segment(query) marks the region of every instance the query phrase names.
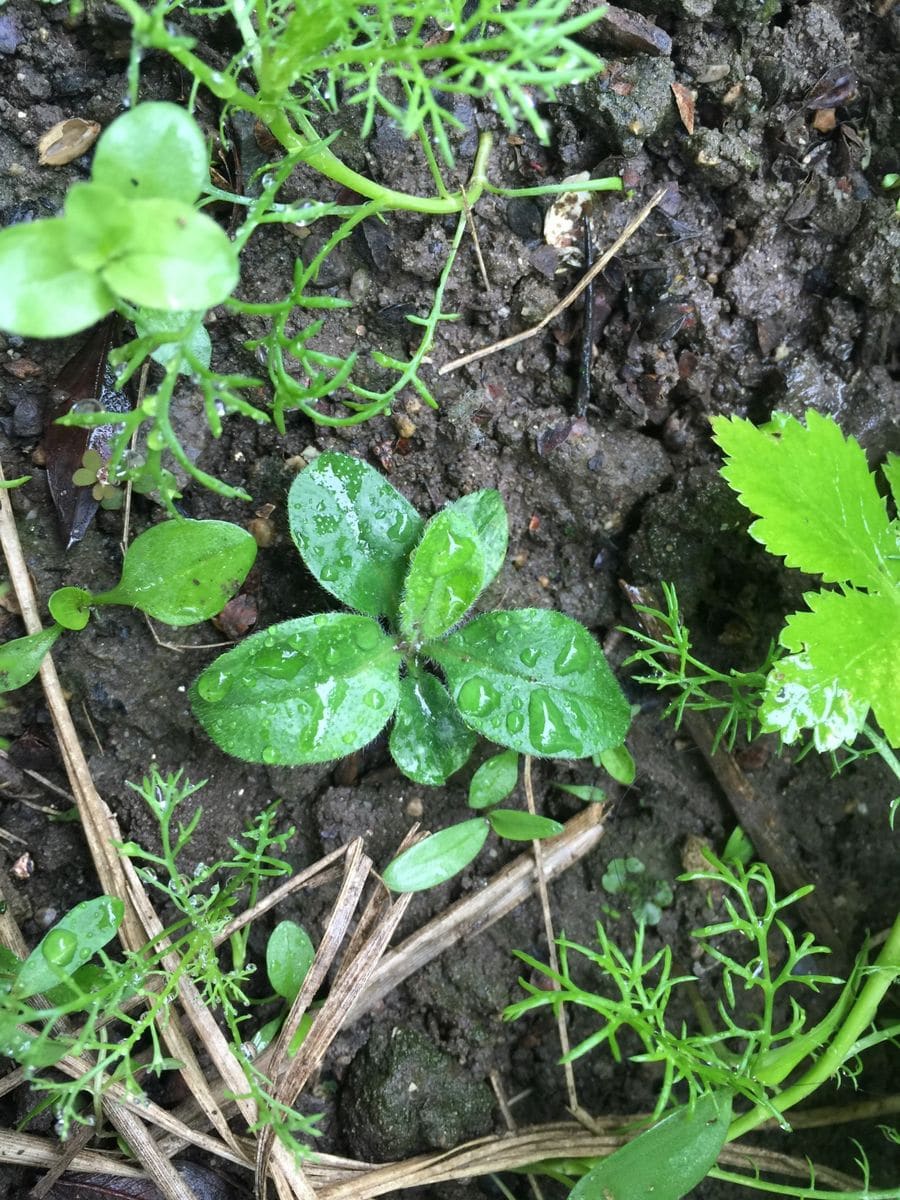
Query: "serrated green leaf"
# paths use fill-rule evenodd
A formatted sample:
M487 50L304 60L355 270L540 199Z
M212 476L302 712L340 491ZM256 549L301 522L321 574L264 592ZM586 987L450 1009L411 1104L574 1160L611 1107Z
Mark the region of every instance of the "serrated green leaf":
M266 950L266 965L269 981L274 991L290 1003L296 998L315 956L315 948L306 930L292 920L284 920L277 925L268 939Z
M52 617L63 628L76 631L85 628L90 618L91 593L81 588L71 586L58 589L49 596L48 608Z
M895 576L890 557L897 554L897 538L891 531L885 506L860 446L853 438L845 438L832 418L808 410L805 427L793 417L781 417L777 431L760 430L742 418L713 418L714 438L728 458L720 473L737 492L741 502L760 518L751 525L749 533L775 555L784 556L787 565L822 576L827 581L879 588Z
M764 731L778 733L785 744L794 743L806 729L812 732L815 746L819 752L831 752L843 745L851 745L863 727L869 708L868 702L855 700L837 679L823 680L804 653L782 658L768 675L759 713L761 726Z
M226 300L238 283L239 269L235 248L222 228L209 217L177 199L133 200L129 206L132 223L131 236L116 256L100 268L100 277L112 291L137 305L158 310L204 310Z
M605 1159L583 1177L569 1194L569 1200L680 1200L702 1181L715 1163L726 1137L731 1117L731 1096L715 1093L700 1097L693 1105L680 1108Z
M500 493L492 489L484 489L464 496L448 506L450 510L460 512L471 521L476 530L484 565L482 588L488 587L501 569L506 555L508 543L508 520L505 506Z
M488 821L483 818L473 818L443 830L410 847L390 863L383 873L383 881L391 890L399 892L414 892L436 886L446 881L463 869L477 856L485 842L490 828Z
M174 626L194 624L218 614L239 589L255 561L258 546L252 536L239 526L224 521L198 521L176 518L152 527L139 536L128 548L123 562L121 578L115 589L93 596L93 604L130 604L163 623Z
M515 750L507 750L486 760L475 772L470 783L468 801L470 807L480 809L499 803L508 797L518 784L519 756Z
M128 200L162 198L192 204L208 182L209 155L205 138L197 123L187 111L170 102L143 102L114 120L100 137L95 151L92 169L92 180L117 191Z
M440 786L468 760L477 736L464 724L443 683L433 674L412 666L408 674L400 682L399 702L390 738L390 751L397 765L406 776L418 783L430 786Z
M781 644L796 654L804 652L819 681L827 686L834 681L852 697L854 712L860 703L870 705L891 746L900 746L900 688L898 684L898 664L900 660L900 595L850 591L845 594L834 592L809 593L803 596L811 611L789 615L780 639Z
M900 512L900 454L889 453L885 461L882 465L882 471L889 485L896 509Z
M101 896L77 905L62 917L30 953L18 974L14 987L15 995L24 998L51 989L59 980L61 975L71 975L115 936L124 915L124 903L116 897Z
M596 641L583 626L563 614L541 609L527 609L481 615L446 639L428 646L426 651L445 671L453 697L465 722L491 740L529 755L569 758L587 757L623 743L630 719L630 709Z
M11 691L24 686L37 674L44 658L62 632L62 625L56 624L48 628L5 643L0 647L0 693Z
M563 832L564 826L558 822L540 815L516 810L494 809L486 815L495 833L499 836L509 840L524 841L552 838Z
M386 724L398 702L400 657L393 642L370 617L331 612L284 622L249 638L213 662L195 681L190 693L194 713L207 733L224 751L247 761L286 766L341 758L372 740Z
M328 453L321 455L294 480L289 493L288 512L291 534L307 566L322 586L351 608L372 616L396 616L410 553L421 535L424 523L413 507L383 476L363 461L344 454Z
M69 257L67 226L62 219L54 218L11 226L0 231L0 277L4 281L0 293L0 329L22 336L41 338L65 337L89 327L99 321L115 306L115 296L97 274L80 269Z
M429 521L419 542L412 553L400 608L400 629L405 638L417 642L440 637L461 620L482 591L485 574L485 563L478 532L470 519L463 513L451 507L440 512Z

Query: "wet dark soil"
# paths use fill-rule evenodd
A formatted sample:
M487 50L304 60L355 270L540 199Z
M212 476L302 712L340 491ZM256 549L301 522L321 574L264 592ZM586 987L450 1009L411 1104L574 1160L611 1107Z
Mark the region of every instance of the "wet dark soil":
M598 196L593 203L593 240L604 248L661 184L670 192L598 283L591 399L585 421L573 421L582 313L569 310L543 335L443 378L430 370L437 411L406 394L390 414L341 432L289 416L286 435L232 418L217 441L207 435L196 397L184 395L184 437L206 470L249 491L253 503L226 502L192 485L184 489L184 513L250 523L262 511L268 526L252 587L261 627L329 605L300 563L286 530L285 495L302 454L336 448L373 461L426 514L475 487L499 487L510 512L510 555L488 603L558 608L591 627L619 667L631 646L613 630L632 619L617 583L674 581L699 650L721 666L755 666L803 588L745 536L746 518L717 474L709 415L830 412L878 458L900 448L897 315L900 298L900 222L878 183L900 154L897 63L900 8L846 2L759 5L748 0L641 0L637 7L657 23L649 40L598 33L608 72L549 108L552 144L542 148L528 135L498 139L490 177L506 187L531 186L579 171L623 174L632 197ZM155 763L204 780L204 819L190 853L208 863L273 798L297 830L290 857L298 868L358 834L378 864L389 859L417 814L432 829L464 816L469 769L443 789L421 789L396 773L380 740L346 764L290 770L252 767L223 757L192 721L186 691L221 635L211 626L164 638L190 648L158 647L138 613L101 609L83 635L62 640L55 656L99 791L117 812L126 836L152 844L153 827L126 785ZM308 1103L325 1111L323 1149L380 1161L441 1147L503 1127L485 1080L495 1071L521 1125L564 1116L565 1090L550 1016L504 1024L499 1013L520 994L512 948L546 955L539 910L529 903L479 937L441 957L340 1037ZM650 876L673 884L675 899L650 937L689 957L689 930L707 918L702 895L674 881L694 837L720 849L736 818L692 741L660 717L660 702L622 672L623 683L640 708L629 742L639 773L614 810L602 846L552 887L557 929L588 942L600 917L627 940L633 921L600 884L611 858L637 856ZM0 218L4 224L57 212L67 186L87 173L86 159L56 170L36 167L35 141L55 122L71 115L108 124L122 108L128 28L102 3L72 22L63 8L14 1L0 10ZM889 782L877 762L862 761L835 778L817 757L778 756L773 749L741 759L798 872L825 895L839 960L893 919L898 899L897 844L888 831ZM7 477L33 472L34 481L11 497L39 597L66 583L106 587L116 580L120 517L103 512L80 546L62 552L37 450L52 382L79 342L39 344L0 338L0 426ZM573 281L540 236L546 201L484 197L474 214L491 288L482 283L470 242L461 250L443 306L461 319L441 326L431 358L436 365L534 323ZM450 235L443 222L399 215L339 249L320 284L357 305L326 328L332 347L402 353L411 339L405 313L426 311ZM56 915L97 889L79 830L26 805L14 781L3 788L2 827L20 840L6 848L3 885L26 937L34 941ZM15 760L66 786L42 695L33 684L0 710L0 730ZM654 1073L595 1055L576 1066L582 1106L597 1113L641 1111L654 1103ZM271 226L246 252L240 294L271 299L315 241ZM365 147L347 130L336 149L355 165L410 191L430 192L428 174L384 123ZM773 1142L851 1170L854 1136L865 1139L883 1187L888 1144L859 1126ZM401 936L483 881L512 854L495 843L454 882L413 899ZM578 808L552 781L602 782L588 765L536 764L537 797L545 813L563 820ZM255 367L243 344L253 331L222 312L211 328L217 364L248 373ZM147 94L179 98L184 80L152 56L144 65ZM868 1098L892 1090L888 1055L870 1062L862 1085ZM858 82L814 128L824 90L852 72ZM429 1190L454 1200L497 1194L486 1180ZM671 85L694 93L694 133L680 120ZM319 930L323 900L281 913ZM161 518L151 501L137 498L132 525L138 531ZM0 1195L21 1196L29 1180L2 1169ZM22 632L10 606L0 611L0 637ZM9 873L24 848L35 864L25 881ZM727 1189L707 1182L694 1194L717 1199Z

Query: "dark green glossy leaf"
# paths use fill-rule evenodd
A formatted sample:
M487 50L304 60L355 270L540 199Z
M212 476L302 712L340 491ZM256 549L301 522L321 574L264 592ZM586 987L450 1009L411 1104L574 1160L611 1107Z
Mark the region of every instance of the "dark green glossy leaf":
M0 293L0 329L23 336L42 338L65 337L94 325L114 307L115 296L97 274L80 269L69 257L66 223L63 219L53 218L19 224L0 230L0 277L4 281Z
M69 630L80 630L86 626L90 618L91 593L84 589L70 586L58 589L49 596L48 607L50 613L60 626Z
M508 520L505 506L499 492L492 489L484 489L462 497L449 506L451 510L464 514L476 528L484 563L484 572L482 587L486 588L494 579L502 566L506 555L508 542Z
M445 640L427 646L427 653L444 669L452 694L466 723L495 742L532 755L572 758L590 756L623 743L630 719L630 709L596 641L582 625L560 613L536 608L480 615Z
M208 182L209 156L205 138L197 123L186 110L167 102L150 101L141 104L117 118L101 135L94 154L92 177L94 181L116 190L127 199L165 198L192 204Z
M153 199L132 202L129 207L132 224L131 236L115 256L100 269L100 276L112 291L135 304L158 310L202 310L220 303L230 295L238 282L239 269L236 251L224 230L210 217L177 200Z
M307 932L298 924L288 919L279 923L269 937L266 948L266 962L268 978L274 991L290 1003L296 998L315 956L315 948Z
M396 616L410 552L422 534L423 520L405 498L372 467L358 459L338 453L322 454L294 480L289 493L288 514L292 536L308 567L321 585L349 607L372 616Z
M418 783L430 786L440 786L468 760L477 736L462 721L443 683L434 675L412 666L400 683L399 703L390 737L390 751L397 765L406 776Z
M455 625L467 612L482 591L485 572L485 564L477 530L465 514L450 508L439 513L428 522L421 539L412 554L400 608L400 628L405 637L413 641L427 640L440 637Z
M710 1094L699 1098L693 1106L680 1108L607 1158L582 1178L570 1193L568 1200L680 1200L704 1179L715 1162L727 1135L731 1117L731 1099L730 1095Z
M116 897L102 896L79 904L62 917L33 950L23 964L17 978L14 990L19 997L24 998L51 989L59 980L61 975L71 975L115 936L124 915L124 903Z
M389 864L382 876L384 882L392 891L411 892L424 890L445 882L467 866L479 853L487 837L490 826L485 818L473 818L438 832L406 850Z
M628 750L623 744L601 752L597 757L597 761L595 765L602 766L612 778L623 786L629 786L634 782L636 771L636 766L633 758Z
M190 691L194 713L208 734L224 751L247 761L286 766L341 758L372 740L386 724L398 702L400 657L392 641L371 618L332 612L285 622L252 636L216 660L198 678Z
M499 836L509 840L524 841L551 838L563 832L564 827L561 823L539 815L517 810L495 809L486 815L494 831Z
M37 674L44 658L62 632L62 627L57 624L41 631L4 643L0 648L0 693L11 691L24 686Z
M151 528L136 538L126 552L119 584L110 591L93 597L94 604L130 604L163 623L175 626L194 624L218 614L239 589L255 561L257 546L252 536L239 526L226 522L173 519Z
M486 760L475 772L470 783L468 801L470 807L480 809L499 803L508 797L515 788L518 782L519 756L515 750L507 750Z

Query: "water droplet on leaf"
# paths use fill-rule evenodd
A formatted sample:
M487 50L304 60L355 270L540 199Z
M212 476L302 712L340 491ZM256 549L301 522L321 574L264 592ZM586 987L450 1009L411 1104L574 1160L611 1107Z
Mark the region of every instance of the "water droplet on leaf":
M66 929L58 928L48 933L42 945L42 953L47 962L54 966L64 967L73 960L78 944L78 938L76 934Z
M457 697L457 704L462 712L476 716L483 716L495 709L499 702L500 697L498 692L489 681L479 676L474 676L462 686Z

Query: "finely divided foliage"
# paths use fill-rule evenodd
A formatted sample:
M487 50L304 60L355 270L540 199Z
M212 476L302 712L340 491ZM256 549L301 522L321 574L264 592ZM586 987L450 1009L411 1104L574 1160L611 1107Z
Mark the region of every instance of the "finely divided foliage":
M460 625L502 566L507 544L507 517L499 493L485 489L459 499L425 523L406 500L368 464L331 452L318 457L292 484L288 508L293 537L310 570L328 591L357 613L322 613L273 626L217 659L198 678L191 693L194 711L208 733L225 751L247 760L282 765L322 761L345 755L371 741L396 714L389 747L400 769L416 782L438 785L465 763L479 733L520 753L571 758L595 755L624 742L630 711L596 642L581 625L560 613L534 609L483 614Z

